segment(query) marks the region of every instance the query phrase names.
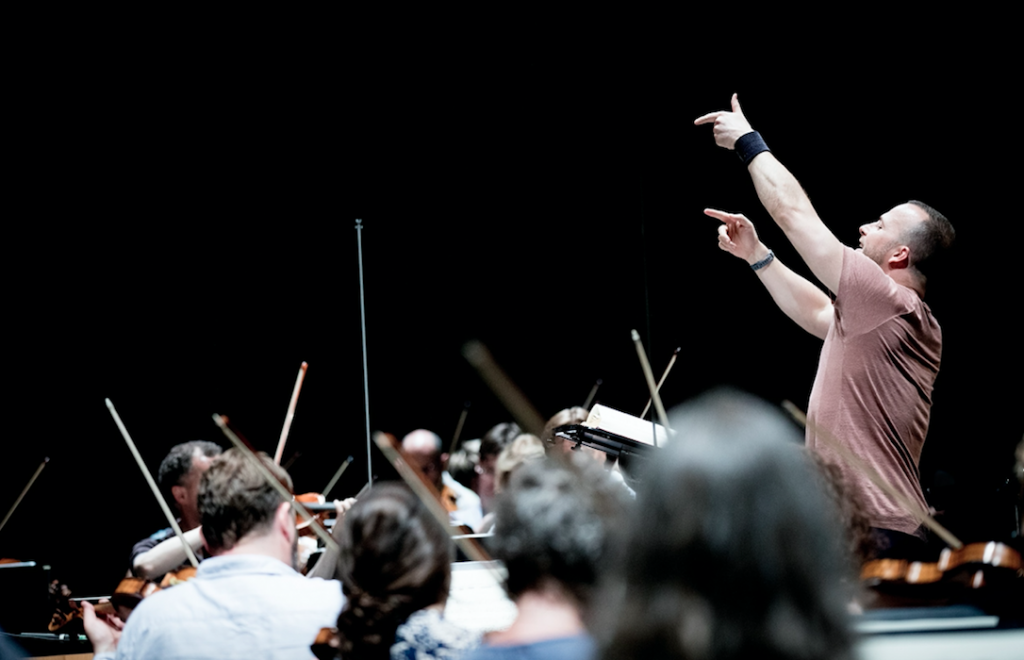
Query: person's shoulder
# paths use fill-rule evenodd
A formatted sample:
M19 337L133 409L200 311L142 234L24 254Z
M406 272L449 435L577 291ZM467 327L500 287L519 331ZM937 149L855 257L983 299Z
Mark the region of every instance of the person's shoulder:
M507 659L526 660L589 660L596 657L596 644L591 636L584 634L544 640L526 644L506 646L482 646L466 655L466 660L503 660Z
M461 657L464 653L477 647L480 642L480 635L450 622L434 609L423 609L413 613L396 631L395 640L390 652L392 659L417 658L450 658Z

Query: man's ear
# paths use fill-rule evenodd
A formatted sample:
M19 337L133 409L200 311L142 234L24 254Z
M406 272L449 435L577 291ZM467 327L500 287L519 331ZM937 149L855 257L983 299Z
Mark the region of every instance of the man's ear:
M450 458L450 453L442 453L440 456L441 467L442 471L447 470L449 458Z
M888 262L891 269L901 269L910 267L910 249L905 245L898 245L892 251Z
M171 489L171 493L174 500L177 505L179 513L185 510L184 505L187 499L188 495L186 488L180 485L174 485Z
M280 530L286 537L290 543L297 534L295 517L290 502L283 502L279 504L275 513L274 523L276 528Z

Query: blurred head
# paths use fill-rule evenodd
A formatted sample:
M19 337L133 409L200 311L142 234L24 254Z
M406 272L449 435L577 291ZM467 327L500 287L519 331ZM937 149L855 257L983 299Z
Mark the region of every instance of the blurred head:
M286 509L293 536L287 540L293 544L297 537L294 533L294 517L290 512L290 505L267 480L257 466L238 449L232 448L217 457L203 475L200 483L197 502L202 521L202 535L207 546L214 555L233 550L239 543L268 534L279 521L282 508ZM262 451L256 456L288 492L292 492L291 476Z
M383 483L376 486L346 514L339 540L341 551L337 572L347 601L337 624L342 637L342 657L387 657L396 629L410 614L425 607L446 601L450 579L450 564L454 557L454 548L445 528L437 522L416 496L406 486L395 483Z
M414 464L439 491L442 487L442 477L446 455L442 455L442 441L438 435L428 430L420 429L407 434L402 441L402 450L409 461Z
M564 459L550 458L526 463L515 470L506 489L496 497L496 526L491 545L494 557L504 562L508 572L506 588L513 601L528 591L553 592L572 600L583 612L588 607L592 589L606 556L611 528L621 522L627 506L625 492L600 465L584 457L574 455Z
M512 472L521 465L530 461L543 459L546 455L544 445L537 436L530 434L523 434L518 437L500 453L495 463L495 491L499 492L507 488Z
M843 542L829 498L823 493L818 474L803 452L801 434L782 414L758 399L733 391L721 391L704 396L671 412L670 423L679 435L650 465L638 495L636 514L630 518L601 601L606 607L599 620L604 657L725 658L840 658L849 656L850 634L846 626L846 594L840 585L849 567L842 553Z
M567 453L572 450L573 444L554 434L553 430L561 426L576 424L580 424L586 421L589 416L589 411L582 407L577 406L560 410L548 420L540 439L548 446L549 450L555 453Z
M477 481L479 476L477 472L479 460L480 439L473 439L461 442L458 449L449 456L447 470L451 477L464 486L473 490L478 491Z
M513 422L504 422L496 425L489 430L481 440L478 467L477 491L480 496L482 509L485 513L490 511L493 507L493 499L495 491L496 466L499 455L522 432L519 426Z

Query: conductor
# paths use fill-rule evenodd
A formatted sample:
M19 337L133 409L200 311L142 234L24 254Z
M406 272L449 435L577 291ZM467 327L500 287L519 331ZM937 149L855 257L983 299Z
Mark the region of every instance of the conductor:
M752 223L742 215L707 208L704 213L719 220L719 247L749 264L782 311L806 331L824 341L808 408L807 445L828 461L836 464L865 506L881 556L920 552L926 536L919 520L842 459L815 433L818 428L840 441L921 508L928 509L921 489L918 466L928 427L935 378L939 370L942 340L940 327L923 299L930 267L937 256L951 245L955 233L947 218L919 200L900 204L860 227L858 248L844 246L821 220L795 177L775 158L759 134L752 130L734 93L730 111L711 112L694 120L696 125L712 124L716 145L735 151L748 170L760 201L815 276L834 295L834 300L817 286L788 268L761 242Z

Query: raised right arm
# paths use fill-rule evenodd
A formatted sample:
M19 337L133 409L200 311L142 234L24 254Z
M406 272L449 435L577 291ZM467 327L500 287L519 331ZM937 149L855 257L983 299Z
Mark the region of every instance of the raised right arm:
M756 274L781 310L807 332L821 339L825 338L833 318L833 305L828 296L810 281L794 272L774 256L768 263L757 270ZM705 214L724 222L719 228L719 247L752 265L765 260L771 252L759 239L753 225L745 216L712 209L705 209Z

